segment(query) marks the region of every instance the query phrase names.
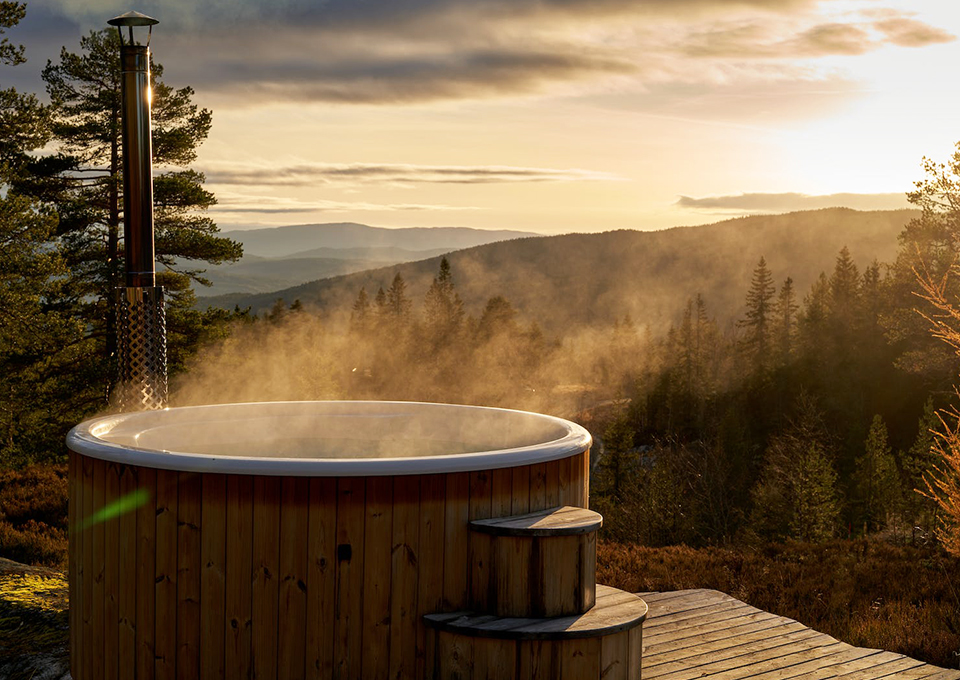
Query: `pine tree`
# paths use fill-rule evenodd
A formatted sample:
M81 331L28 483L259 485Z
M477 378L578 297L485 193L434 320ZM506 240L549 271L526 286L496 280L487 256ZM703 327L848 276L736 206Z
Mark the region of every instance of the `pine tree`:
M905 508L912 525L928 532L934 530L934 516L935 504L926 494L927 488L924 480L930 478L936 467L939 457L935 448L937 432L941 424L936 411L932 397L925 402L923 412L919 420L916 439L910 448L902 454L901 460L902 476L902 490Z
M768 368L770 360L770 340L773 311L772 301L776 292L771 273L767 267L765 259L761 257L754 271L750 288L747 294L745 317L736 324L744 330L742 346L748 357L754 371L762 372Z
M787 365L792 357L797 329L797 313L800 307L796 302L796 295L794 291L792 278L788 277L781 287L774 306L774 314L773 335L776 346L777 363L781 366Z
M455 288L451 268L447 258L443 257L440 263L439 270L426 294L424 302L424 315L428 342L435 350L443 345L451 343L459 331L464 318L463 304Z
M42 146L49 137L48 112L33 95L24 95L12 88L0 89L0 377L0 465L19 465L59 458L66 429L91 412L98 400L95 372L81 360L86 350L82 324L64 310L62 302L66 265L55 243L51 242L57 223L56 215L17 191L15 187L31 157L30 152ZM24 3L2 1L0 5L0 36L16 25L25 15ZM23 62L23 49L3 37L0 41L0 65L15 66Z
M888 434L886 426L880 415L875 415L865 442L863 455L857 459L854 480L860 520L868 531L876 531L886 527L889 520L901 513L901 499L899 475L894 457L888 443Z
M372 314L369 298L366 292L365 287L361 287L360 291L356 300L353 305L350 320L351 331L355 333L363 335L369 330Z
M62 48L58 63L49 63L42 73L53 107L52 133L57 153L35 158L15 186L51 207L58 215L57 237L69 269L64 293L102 347L100 358L104 380L113 375L108 363L113 352L115 288L122 284L122 235L123 207L121 200L120 89L119 43L116 31L93 32L82 39L79 55ZM203 186L204 175L188 168L209 132L212 119L210 112L191 103L193 91L188 87L175 90L162 82L162 65L152 64L153 165L181 169L161 171L154 179L156 261L160 265L156 284L166 287L168 342L171 371L180 367L206 333L221 328L226 318L216 310L205 315L192 309L196 301L190 281L204 282L201 270L182 263L234 261L243 254L239 243L216 235L218 228L203 212L217 201Z
M388 317L393 325L397 326L405 324L409 317L412 305L406 293L406 284L401 274L397 272L389 288L386 293L386 309ZM378 307L379 305L379 292L378 294Z

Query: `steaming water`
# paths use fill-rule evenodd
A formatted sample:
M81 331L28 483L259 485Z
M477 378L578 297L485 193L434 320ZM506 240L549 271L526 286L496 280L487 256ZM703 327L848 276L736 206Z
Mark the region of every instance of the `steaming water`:
M142 450L230 457L318 459L420 458L539 446L562 439L570 434L568 424L553 418L521 412L447 405L394 402L268 402L181 408L104 418L91 428L90 434L101 442Z

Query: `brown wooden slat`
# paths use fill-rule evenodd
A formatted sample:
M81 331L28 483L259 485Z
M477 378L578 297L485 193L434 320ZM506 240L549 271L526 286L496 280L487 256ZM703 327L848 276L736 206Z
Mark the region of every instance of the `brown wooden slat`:
M573 464L577 457L567 457L558 461L558 477L559 499L557 504L562 506L571 505L579 505L579 489L575 489L573 470Z
M89 635L84 642L85 649L93 658L91 668L98 678L105 676L105 635L104 602L105 598L104 583L105 555L105 521L95 516L103 510L105 503L105 473L107 465L105 461L92 459L92 512L88 517L92 525L89 530L92 558L90 574L92 587L90 591L92 603L89 627Z
M491 542L489 536L470 531L468 538L468 545L471 607L485 611L489 605L492 583L490 571L491 553ZM470 485L469 514L470 520L485 519L491 517L492 509L491 471L478 471L469 473Z
M629 662L630 658L629 641L630 630L601 638L600 678L604 680L628 680ZM638 676L635 676L629 680L638 680Z
M420 522L420 478L416 476L399 476L394 478L393 538L391 552L391 567L394 586L391 590L390 629L390 667L389 677L393 680L413 680L416 668L416 628L422 625L417 611L418 563L420 552L419 526Z
M547 500L546 481L546 463L541 463L530 466L530 511L533 512L548 508Z
M560 492L560 461L550 461L545 464L545 481L546 499L545 501L546 507L556 507L561 505Z
M156 648L155 648L157 576L157 558L158 536L157 531L160 511L157 482L157 472L149 468L134 468L135 485L146 498L145 502L137 508L136 569L136 677L140 680L155 677Z
M426 475L421 478L420 493L419 534L421 538L421 547L419 559L418 610L421 614L438 612L442 608L444 555L443 546L437 544L436 538L444 536L444 509L446 482L445 475ZM430 653L427 649L427 630L422 621L416 621L417 678L424 678Z
M309 517L309 480L301 477L285 477L282 482L280 533L278 652L278 679L283 680L302 680L305 676L305 643L307 592L307 537Z
M629 650L627 677L633 680L638 680L641 678L642 662L642 650L643 628L639 626L628 630L628 652Z
M391 608L390 600L391 594L391 548L393 540L393 515L394 481L392 477L371 477L366 479L364 542L363 609L363 638L365 653L362 660L362 674L365 679L388 678L390 664Z
M510 468L492 470L492 496L491 517L504 517L512 514L513 493L513 470Z
M509 680L516 678L517 664L517 643L514 641L477 638L472 640L473 673L471 677L479 680L484 679Z
M513 516L494 516L488 519L471 520L470 526L471 530L502 536L537 536L544 537L583 534L597 531L602 524L602 516L593 511L575 506L561 506L547 508L539 511Z
M204 680L221 680L225 678L225 659L226 627L225 595L226 531L236 531L236 527L230 527L226 521L226 476L218 474L204 474L202 481L201 522L201 565L200 600L201 608L200 631L200 677Z
M531 470L530 466L522 466L512 469L512 500L511 515L518 515L530 512L530 474Z
M93 606L93 585L95 556L93 551L92 528L87 525L87 519L94 513L94 497L93 480L95 461L82 455L79 460L80 466L81 501L78 526L80 541L82 548L81 559L79 563L79 577L81 592L80 636L81 640L79 644L81 678L94 677L94 655L96 650L91 649L91 621Z
M176 679L177 625L177 595L178 535L177 528L178 506L178 473L174 471L156 470L157 491L155 605L156 613L155 636L155 677L159 680L172 680ZM138 591L138 622L140 604Z
M493 572L495 579L495 606L490 611L499 616L531 616L533 612L531 589L534 580L531 576L531 566L533 541L527 538L510 536L503 536L495 540L492 558L494 567Z
M79 470L79 455L68 450L68 554L69 608L68 612L69 626L70 672L73 678L78 678L81 672L78 667L81 617L82 605L80 601L80 572L78 559L83 553L79 526L80 506L82 502L82 476Z
M115 512L104 519L104 680L116 680L119 676L119 630L120 618L119 609L120 517ZM104 463L104 506L116 508L120 493L120 479L118 465L114 463Z
M469 473L455 473L446 475L446 487L444 533L443 608L448 611L456 610L465 607L468 601L468 561L463 558L468 553L469 491Z
M335 618L336 555L337 497L336 480L331 478L323 479L310 479L310 496L308 542L307 602L308 618L306 626L306 665L307 677L316 680L331 678L333 673L334 627L330 624Z
M437 636L437 664L439 668L438 678L461 678L465 680L473 677L473 640L460 635L443 633Z
M558 643L558 652L561 677L566 678L599 678L601 659L601 638L587 638L583 639L564 640Z
M224 672L227 679L250 677L252 670L251 654L252 646L252 591L253 569L253 478L245 475L228 475L226 481L226 518L225 562L227 566L224 583L225 593L224 615L226 622L224 633Z
M254 677L260 680L275 680L277 676L278 651L277 647L279 600L279 555L281 478L257 476L253 481L253 547L252 618L252 648L251 661Z
M202 492L202 475L191 472L179 472L177 583L177 680L192 680L200 677L200 643L201 551L200 536Z
M361 679L361 660L364 653L362 645L362 599L364 554L364 480L359 478L340 478L337 483L337 572L335 616L334 676L343 680Z
M589 509L590 470L591 459L590 452L588 449L582 456L582 478L581 482L582 486L581 505Z
M118 566L120 578L118 586L118 655L119 677L123 680L132 680L135 676L137 666L136 661L137 582L138 569L137 558L138 516L140 511L139 506L131 506L119 516L119 555ZM139 498L136 473L130 465L121 465L119 469L119 496L132 503L134 499ZM150 493L145 502L153 510L155 499ZM153 591L153 583L148 590Z
M556 680L559 676L558 645L551 641L529 640L518 644L518 677L527 680Z

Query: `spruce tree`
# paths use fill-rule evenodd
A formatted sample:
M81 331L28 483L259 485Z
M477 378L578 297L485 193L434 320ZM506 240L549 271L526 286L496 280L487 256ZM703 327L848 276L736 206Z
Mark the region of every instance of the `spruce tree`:
M857 458L854 479L859 518L867 531L875 531L885 528L888 524L888 520L898 516L901 510L901 499L899 475L891 448L888 444L888 434L886 426L880 415L875 414L864 447L864 453Z
M762 372L769 366L771 329L773 318L773 308L772 301L776 292L771 273L767 267L765 259L761 257L753 273L751 285L746 297L746 310L744 318L738 321L738 327L744 329L742 344L754 372Z
M424 317L428 343L436 350L443 345L452 342L459 331L464 318L463 304L455 288L451 267L447 258L443 257L440 263L439 270L426 294L424 301Z

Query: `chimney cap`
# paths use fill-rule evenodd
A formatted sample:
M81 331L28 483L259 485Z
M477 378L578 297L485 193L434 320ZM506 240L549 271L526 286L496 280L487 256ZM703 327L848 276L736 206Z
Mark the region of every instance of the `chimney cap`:
M127 26L131 27L138 26L150 26L158 24L160 21L136 11L131 11L109 20L107 23L113 26L122 27Z

